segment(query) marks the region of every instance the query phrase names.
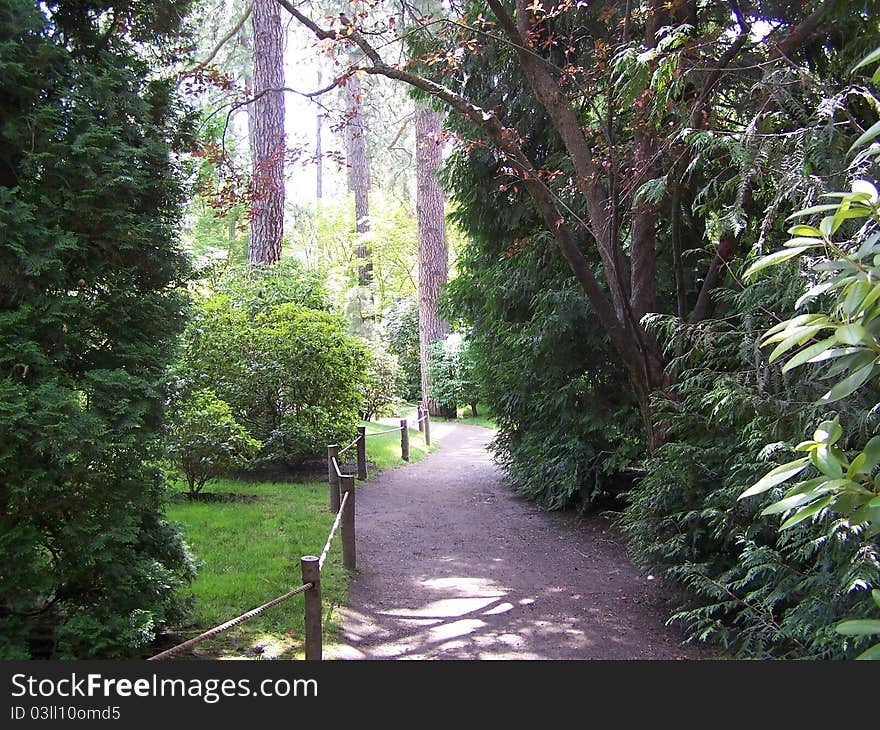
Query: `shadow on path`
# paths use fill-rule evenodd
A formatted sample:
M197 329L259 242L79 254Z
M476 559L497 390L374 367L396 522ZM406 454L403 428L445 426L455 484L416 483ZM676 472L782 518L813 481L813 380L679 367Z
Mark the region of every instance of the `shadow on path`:
M701 658L698 649L680 645L680 637L664 624L655 585L630 564L619 539L600 516L577 520L570 514L544 512L505 486L485 447L493 433L485 428L437 422L431 427L442 448L419 463L387 471L357 490L358 572L351 581L348 608L342 609L339 645L327 649L326 658L355 659L668 659Z

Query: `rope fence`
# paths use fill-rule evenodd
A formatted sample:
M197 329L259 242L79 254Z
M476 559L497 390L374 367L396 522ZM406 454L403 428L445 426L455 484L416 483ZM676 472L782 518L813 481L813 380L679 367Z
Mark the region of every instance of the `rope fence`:
M230 629L297 595L304 594L305 656L307 660L322 660L322 612L320 576L337 531L341 531L343 565L347 570L356 571L355 524L355 476L343 473L339 464L339 457L351 448L357 445L357 479L367 479L365 437L401 431L401 454L404 461L409 461L409 431L406 419L401 419L399 427L367 434L365 426L358 426L359 435L355 440L341 449L335 443L327 446L328 478L330 489L330 508L335 518L320 556L301 556L302 585L264 604L151 657L146 661L156 661L170 658ZM419 404L417 424L424 433L426 445L430 446L429 413Z
M386 430L375 432L365 433L366 437L382 435L402 430L400 426Z
M244 622L262 613L266 610L308 590L314 587L312 583L307 583L256 608L200 634L180 644L174 646L154 656L148 658L147 661L161 660L166 659L194 646L209 638L213 637Z
M337 514L319 559L318 565L319 569L322 569L330 550L333 539L341 521L342 512L345 508L350 493L346 493L341 501L340 510Z
M355 446L360 441L360 436L347 445L339 450L337 455L341 456L344 453L353 446Z

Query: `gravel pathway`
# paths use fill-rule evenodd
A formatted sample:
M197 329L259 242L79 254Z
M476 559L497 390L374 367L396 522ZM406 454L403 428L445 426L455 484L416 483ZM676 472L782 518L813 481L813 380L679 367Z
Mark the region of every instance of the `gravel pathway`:
M432 434L442 447L421 462L385 472L357 489L358 572L351 581L348 607L342 610L339 644L326 653L331 659L701 659L698 648L682 645L676 631L665 626L656 584L629 564L620 538L602 517L593 516L578 520L574 514L544 512L506 486L485 447L493 435L488 429L432 421Z

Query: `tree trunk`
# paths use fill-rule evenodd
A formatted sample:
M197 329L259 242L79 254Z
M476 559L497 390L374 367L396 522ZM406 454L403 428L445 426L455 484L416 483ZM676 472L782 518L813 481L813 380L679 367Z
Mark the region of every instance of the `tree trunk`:
M365 128L362 112L362 89L359 77L353 74L348 80L345 87L346 95L346 143L348 170L348 190L354 194L355 204L356 231L359 236L369 232L369 200L370 178L369 162L367 153ZM360 287L369 286L373 279L373 267L368 246L362 243L358 246L356 254L359 261L358 280Z
M252 18L253 42L253 95L255 99L249 106L248 116L252 142L254 186L248 259L250 263L276 263L281 257L283 232L284 190L284 122L285 112L283 91L265 91L284 87L283 60L283 40L279 5L273 0L254 0Z
M438 300L447 279L447 253L445 229L444 197L436 178L436 172L441 162L440 123L438 114L426 108L418 107L415 118L416 140L418 247L419 274L418 279L419 332L422 399L433 416L441 415L435 400L429 396L431 386L428 375L428 358L431 345L449 332L449 324L437 315Z

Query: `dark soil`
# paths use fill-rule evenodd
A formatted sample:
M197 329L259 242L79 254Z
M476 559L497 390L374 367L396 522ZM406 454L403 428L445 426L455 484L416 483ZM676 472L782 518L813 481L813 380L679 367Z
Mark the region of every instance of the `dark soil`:
M301 482L314 481L318 479L326 479L327 472L326 457L313 457L294 462L270 462L244 470L235 470L228 475L233 479L249 482Z
M543 511L507 487L485 448L494 434L485 428L438 422L432 429L442 448L421 462L385 472L357 489L358 568L340 624L340 642L328 658L359 659L692 659L708 657L697 647L682 645L680 634L664 624L669 611L656 581L631 565L620 536L603 517Z

